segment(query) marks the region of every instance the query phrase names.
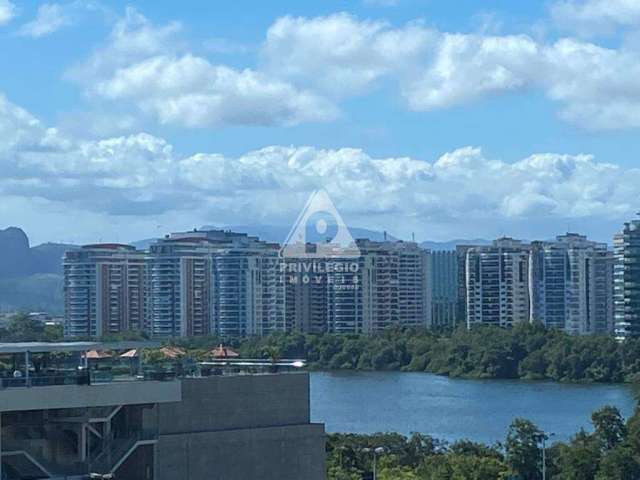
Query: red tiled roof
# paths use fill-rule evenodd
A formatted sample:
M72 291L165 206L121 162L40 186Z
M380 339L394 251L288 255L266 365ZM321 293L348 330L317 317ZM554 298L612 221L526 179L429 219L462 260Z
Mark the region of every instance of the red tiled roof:
M215 358L236 358L240 356L238 352L235 351L228 347L226 347L221 344L211 351L211 355Z

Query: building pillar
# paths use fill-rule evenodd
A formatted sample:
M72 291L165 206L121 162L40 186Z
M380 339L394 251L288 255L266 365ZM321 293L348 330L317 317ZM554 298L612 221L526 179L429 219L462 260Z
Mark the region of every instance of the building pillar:
M29 351L25 351L25 386L29 387L29 366L30 356Z
M87 431L86 424L82 423L80 427L79 448L80 462L85 462L87 457Z

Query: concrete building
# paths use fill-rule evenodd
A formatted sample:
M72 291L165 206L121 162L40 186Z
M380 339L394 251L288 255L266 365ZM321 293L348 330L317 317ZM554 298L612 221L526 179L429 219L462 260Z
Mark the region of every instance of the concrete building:
M144 313L145 265L143 253L128 245L112 244L97 244L66 251L64 258L65 335L72 337L81 337L96 336L128 330L140 330L144 328Z
M32 373L30 377L2 379L2 394L0 398L0 479L65 479L106 478L111 475L120 480L301 480L321 480L325 478L324 426L310 423L309 376L303 373L178 378L161 381L141 379L97 384L83 380L92 370L70 371L66 369L58 372L62 377ZM62 351L84 357L88 349L117 351L134 345L111 345L82 342L68 344L0 344L0 355L25 356L25 364L29 364L29 358Z
M458 294L457 295L457 300L456 315L457 319L466 323L467 315L467 271L466 267L467 263L467 253L470 249L476 247L473 245L456 245L456 259L458 272L457 287Z
M615 264L614 269L614 305L615 337L621 340L640 334L640 219L636 219L624 224L623 230L614 237Z
M598 333L611 333L613 329L613 254L605 244L590 241L577 233L558 236L555 242L533 242L531 247L530 266L529 271L530 275L531 321L539 321L552 328L562 329L568 333L580 335Z
M466 251L465 267L466 273L466 311L468 328L481 324L509 327L521 322L528 322L530 314L529 289L529 258L530 246L519 241L509 238L502 238L493 242L492 246L482 246L470 248Z
M360 239L356 241L360 256L352 258L340 258L286 259L287 272L285 276L288 323L299 330L311 332L353 333L371 333L378 332L393 326L428 327L431 321L430 259L427 252L412 242L378 242Z
M431 259L431 276L432 316L431 327L452 327L456 325L456 321L465 317L458 317L459 274L458 269L458 256L456 251L434 251L430 253Z
M244 234L218 230L173 233L151 246L147 259L149 276L148 315L148 325L153 336L188 336L213 334L240 336L286 330L284 306L285 294L278 258L278 246L264 242Z

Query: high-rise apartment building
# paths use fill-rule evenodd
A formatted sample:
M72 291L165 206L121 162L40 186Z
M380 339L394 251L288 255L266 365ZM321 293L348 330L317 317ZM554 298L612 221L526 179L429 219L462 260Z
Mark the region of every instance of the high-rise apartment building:
M493 242L492 246L482 246L469 248L466 252L465 268L466 272L466 292L467 300L466 304L467 324L468 328L481 324L486 324L506 327L529 321L529 256L530 246L519 241L509 238L502 238Z
M286 265L294 267L295 273L289 267L285 280L287 292L287 322L301 331L344 333L374 333L393 326L426 327L430 325L431 319L430 260L428 253L413 242L378 242L360 239L356 243L361 256L349 258L286 259Z
M613 325L613 254L605 244L590 241L584 236L576 234L559 235L554 242L533 242L531 247L530 270L531 321L541 321L548 327L561 329L572 334L611 333Z
M467 285L466 278L467 274L466 270L467 258L467 253L470 249L476 247L473 245L457 245L455 250L457 266L457 297L456 316L459 321L466 323L467 315Z
M279 267L278 246L264 242L244 234L218 230L173 233L151 246L147 259L149 292L148 299L148 325L153 336L186 336L214 334L229 336L260 335L287 329L284 312L285 291Z
M145 297L145 262L143 253L128 245L112 244L95 244L67 251L64 257L65 335L72 337L92 337L129 330L140 330L144 329Z
M432 320L431 325L434 327L454 327L457 321L459 285L458 258L456 251L433 251L431 254L431 269L432 273L430 282L432 293Z
M623 340L628 337L640 335L640 219L636 219L624 224L623 230L614 237L615 264L614 269L614 308L615 334L616 338Z
M147 282L148 289L147 302L147 324L152 337L164 337L206 335L211 333L211 305L212 301L211 274L211 249L203 232L193 232L189 234L172 234L150 246L147 258L148 271Z

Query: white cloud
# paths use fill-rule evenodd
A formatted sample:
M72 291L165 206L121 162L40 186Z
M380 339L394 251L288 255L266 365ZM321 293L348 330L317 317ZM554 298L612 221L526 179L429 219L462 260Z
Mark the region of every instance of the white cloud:
M19 30L19 34L25 36L29 36L33 38L39 38L51 34L72 23L71 17L64 7L59 4L53 3L39 6L35 19L21 26Z
M176 39L180 26L176 23L157 28L133 9L128 9L125 17L118 22L104 47L96 51L89 61L72 69L70 77L83 85L91 96L104 99L131 102L144 112L164 124L174 124L190 127L204 127L228 125L288 125L312 121L326 121L338 116L338 108L321 96L304 89L297 88L285 81L251 69L237 70L224 65L216 65L204 58L184 51Z
M536 72L537 66L541 59L538 45L527 36L491 36L456 34L443 34L440 39L432 62L426 65L424 71L413 79L407 81L403 91L410 107L415 110L428 110L462 103L484 95L521 89L531 83L531 73Z
M640 3L636 0L560 0L553 4L551 8L552 17L559 26L584 36L593 36L603 34L615 33L618 27L632 27L640 25Z
M583 219L593 224L623 221L637 209L640 169L601 162L588 155L536 154L512 163L486 157L479 148L466 147L455 150L430 161L404 157L375 158L359 148L321 149L309 146L270 146L234 157L205 152L187 156L180 155L163 139L142 133L96 140L88 140L63 135L59 130L45 126L29 113L0 97L0 164L3 174L0 184L0 204L32 203L31 215L35 214L35 205L46 205L41 221L46 225L48 210L66 208L84 219L93 214L103 222L102 228L108 230L126 215L134 225L166 224L165 229L181 228L188 219L189 225L250 223L285 224L293 220L310 192L321 187L327 189L340 210L351 224L395 228L423 233L419 236L442 236L442 229L453 224L459 236L477 233L469 222L476 222L493 235L503 225L560 222L570 219Z
M0 0L0 26L5 25L11 21L16 14L16 8L14 4L9 0Z
M156 56L119 70L110 78L97 84L92 90L97 95L110 99L131 99L144 111L153 115L162 123L181 124L188 127L215 126L229 124L251 124L255 125L292 124L310 121L321 121L334 118L337 114L336 108L320 96L296 89L286 82L275 80L257 72L247 69L238 71L225 66L211 64L205 59L188 54L180 57Z
M154 25L145 17L132 7L128 7L125 11L125 15L116 22L104 45L94 51L90 58L70 69L68 73L69 78L81 84L89 84L98 79L107 78L120 68L124 68L155 55L173 53L184 48L177 35L182 29L182 25L178 22L172 22L159 27Z
M266 70L275 75L281 76L301 84L310 84L328 94L338 97L364 92L385 75L407 75L425 62L428 53L437 38L436 33L417 23L410 24L398 29L391 28L387 23L376 21L361 21L349 14L341 13L328 16L311 18L289 16L280 18L268 29L262 53Z
M416 111L428 111L467 103L486 96L537 90L558 104L560 119L588 129L640 128L640 49L604 47L589 42L566 38L550 43L524 35L501 35L482 33L451 33L438 31L420 22L411 22L399 27L380 21L361 20L346 13L311 18L286 16L278 19L270 26L259 52L259 63L253 68L233 68L192 53L179 37L181 26L177 22L158 27L130 7L115 26L106 43L87 60L70 70L68 76L83 87L90 98L106 100L120 106L131 106L161 123L195 128L231 125L285 125L332 120L338 116L340 102L354 96L367 94L376 89L396 88L407 108Z
M466 103L485 96L538 89L560 105L560 116L565 120L589 129L640 128L640 51L629 48L607 48L574 39L561 39L553 43L536 40L526 35L496 35L440 32L415 22L396 29L383 22L362 21L348 14L336 14L324 18L282 17L269 28L263 48L264 67L271 75L284 77L302 89L309 86L331 97L338 98L363 93L390 80L398 84L400 92L409 108L418 111L426 111Z

